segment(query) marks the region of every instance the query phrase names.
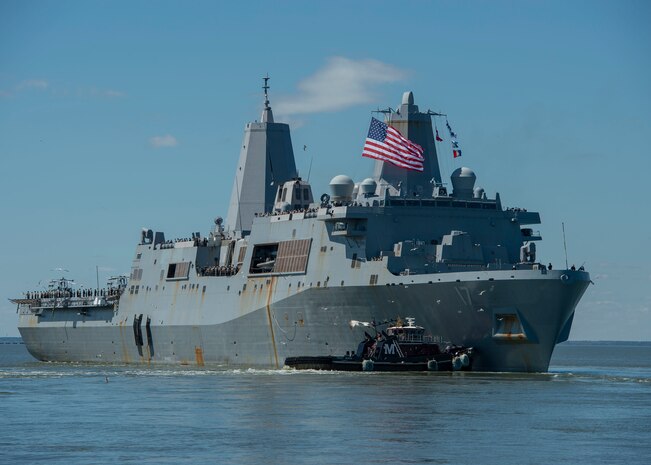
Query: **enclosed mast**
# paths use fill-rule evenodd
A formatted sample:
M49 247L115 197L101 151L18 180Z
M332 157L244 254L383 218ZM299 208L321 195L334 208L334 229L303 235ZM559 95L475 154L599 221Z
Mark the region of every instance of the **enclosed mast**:
M433 183L441 183L441 177L430 114L420 112L418 106L414 104L413 92L404 92L401 105L397 111L389 111L386 123L398 130L404 137L417 144L423 148L424 168L422 172L405 169L380 160L375 162L374 177L382 190L389 189L391 195L424 196L431 197ZM381 190L380 195L384 195Z
M264 106L260 122L247 123L232 191L226 223L226 230L233 232L237 231L245 235L250 232L254 216L259 213L272 211L278 186L286 181L297 177L297 173L289 128L288 124L274 122L272 110L268 97L268 77L264 77L264 93L265 97Z

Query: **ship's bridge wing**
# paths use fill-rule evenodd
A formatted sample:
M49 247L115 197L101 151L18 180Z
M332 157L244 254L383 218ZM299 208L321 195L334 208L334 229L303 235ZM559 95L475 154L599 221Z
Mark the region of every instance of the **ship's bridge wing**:
M512 218L520 224L523 225L541 224L540 214L537 212L530 212L523 209L515 208L511 208L506 210L512 213Z

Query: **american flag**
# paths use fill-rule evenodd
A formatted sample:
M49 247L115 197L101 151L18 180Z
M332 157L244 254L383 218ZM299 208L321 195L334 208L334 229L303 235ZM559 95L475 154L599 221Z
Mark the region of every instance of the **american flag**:
M423 171L423 151L422 147L410 141L404 137L394 128L372 117L372 119L363 150L363 156L388 162L400 167L412 170Z

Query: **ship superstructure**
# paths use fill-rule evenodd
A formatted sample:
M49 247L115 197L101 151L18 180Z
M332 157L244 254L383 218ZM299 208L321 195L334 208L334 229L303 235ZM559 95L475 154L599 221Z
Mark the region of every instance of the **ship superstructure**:
M482 188L475 186L476 176L470 168L460 167L452 173L450 192L442 182L431 124L432 112L420 112L410 91L404 94L400 108L386 114L386 122L424 149L424 172L408 171L377 160L374 175L357 183L343 174L331 180L329 192L314 198L310 184L297 176L288 125L274 122L265 80L265 101L261 122L247 123L226 222L217 217L214 229L206 235L196 232L184 240L169 240L162 231L142 230L128 279L89 299L66 294L65 300L32 293L14 301L19 305L19 329L29 351L38 359L58 361L97 361L139 363L206 363L279 367L288 356L337 355L354 349L364 332L349 326L349 320L383 320L410 315L426 328L435 328L434 338L474 348L473 369L493 371L547 371L554 345L567 339L577 304L591 280L585 270L552 270L537 261L535 243L542 237L530 227L540 223L540 214L519 208L503 208L499 194L490 199Z

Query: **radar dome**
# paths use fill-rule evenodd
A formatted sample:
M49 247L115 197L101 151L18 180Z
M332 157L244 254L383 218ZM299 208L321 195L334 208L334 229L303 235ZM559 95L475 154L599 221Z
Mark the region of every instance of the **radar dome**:
M346 201L351 200L355 183L349 176L343 175L338 175L331 179L329 184L331 195L333 201Z
M374 194L376 190L377 186L377 184L375 180L371 178L365 178L360 184L359 189L360 193L366 196L370 196Z
M471 198L473 195L473 190L476 178L475 173L470 168L462 167L457 169L451 174L451 179L453 187L453 196L460 198Z

